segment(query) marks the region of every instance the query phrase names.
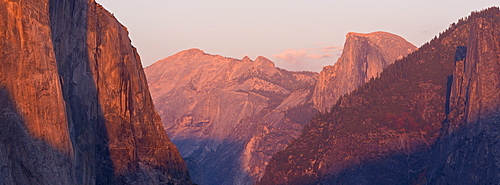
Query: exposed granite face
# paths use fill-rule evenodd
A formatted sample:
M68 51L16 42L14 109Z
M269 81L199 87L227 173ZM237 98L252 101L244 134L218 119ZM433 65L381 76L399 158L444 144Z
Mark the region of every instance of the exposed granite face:
M434 39L406 57L389 66L381 73L380 77L368 82L349 94L341 97L329 112L320 115L304 127L302 135L291 143L286 149L277 153L270 161L264 176L258 184L417 184L426 183L426 170L429 170L429 164L436 156L431 156L431 149L440 135L442 121L446 118L445 107L447 101L448 77L452 75L454 70L454 60L456 48L468 44L470 21L462 21L458 24L454 24L438 38Z
M417 49L416 47L401 37L387 32L375 32L366 34L350 32L346 35L346 39L341 57L338 60L333 66L328 66L324 67L320 74L318 81L313 94L313 101L315 108L322 112L329 111L331 107L335 104L339 97L352 91L361 85L367 82L372 78L378 77L381 72L389 65L393 63L396 59L400 59Z
M72 160L73 150L65 112L65 104L62 93L51 37L51 32L48 14L49 7L46 1L1 1L0 2L0 184L74 184Z
M472 22L467 45L457 50L457 59L454 72L449 101L449 113L443 127L443 132L433 152L434 158L428 174L428 184L500 184L500 145L499 141L500 135L500 72L500 10L493 8L486 12L474 13L478 15L483 14L487 15L477 19Z
M131 46L126 29L108 12L92 0L80 0L10 1L0 1L0 45L1 49L0 86L1 111L0 116L0 167L1 171L0 184L160 184L164 183L183 184L190 184L187 167L174 145L169 140L161 125L160 119L154 108L139 58L135 49Z
M189 49L159 61L145 69L155 104L165 127L173 142L178 146L181 153L189 161L194 182L202 184L250 184L260 178L268 161L275 152L285 148L292 139L299 136L303 124L307 123L314 113L310 99L317 74L309 72L290 72L276 68L272 62L262 56L253 61L246 57L241 60L214 55L207 54L198 49Z

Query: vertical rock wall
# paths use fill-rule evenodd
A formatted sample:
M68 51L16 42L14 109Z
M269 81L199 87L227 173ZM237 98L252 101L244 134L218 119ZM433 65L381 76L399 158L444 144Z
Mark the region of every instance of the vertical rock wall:
M6 1L0 1L0 150L0 184L73 184L71 158L73 150L69 135L65 111L64 100L62 95L55 57L52 46L48 12L49 7L46 1Z
M92 0L80 0L10 1L0 1L1 64L0 71L1 118L0 125L2 133L0 137L0 183L13 184L158 184L166 183L179 184L190 184L186 165L162 128L159 116L155 111L137 51L131 45L127 30L108 12Z
M429 184L500 184L500 145L498 141L500 134L500 36L500 15L498 9L493 8L488 11L482 12L482 16L472 22L467 47L466 57L460 57L456 62L450 96L449 113L443 127L443 132L435 148L434 154L436 157L431 168L429 177Z

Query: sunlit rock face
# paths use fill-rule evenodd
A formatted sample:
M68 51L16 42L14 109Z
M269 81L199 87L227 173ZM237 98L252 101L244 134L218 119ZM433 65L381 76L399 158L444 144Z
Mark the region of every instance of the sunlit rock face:
M317 74L310 72L291 72L276 68L272 62L262 56L252 60L246 57L241 60L214 55L207 54L198 49L189 49L159 61L145 69L154 102L166 129L172 140L178 147L184 158L188 161L194 181L201 184L251 184L260 178L270 157L277 151L282 149L294 138L298 137L303 125L308 122L315 112L310 101Z
M0 138L0 184L190 184L187 166L161 126L160 118L155 111L138 55L130 43L127 30L108 12L92 0L60 0L18 1L2 0L0 4Z
M389 65L393 63L396 59L401 59L418 48L401 37L387 32L375 32L366 34L349 32L346 36L346 39L341 57L338 60L334 65L324 67L320 73L318 81L313 94L313 101L315 108L322 112L328 111L332 107L339 97L352 91L361 85L367 82L372 78L378 77L381 72Z

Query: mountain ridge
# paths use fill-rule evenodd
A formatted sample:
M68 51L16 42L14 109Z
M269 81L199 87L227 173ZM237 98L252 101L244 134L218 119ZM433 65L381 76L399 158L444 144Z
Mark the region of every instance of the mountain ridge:
M154 64L145 69L155 104L163 120L164 126L174 142L179 146L182 155L192 161L194 166L201 166L205 172L199 175L198 183L217 184L251 183L263 170L265 163L275 149L284 146L301 128L302 120L296 119L292 120L285 115L288 110L298 106L304 106L303 110L313 115L313 107L307 106L317 74L310 72L291 72L278 68L268 59L261 56L252 61L249 57L245 57L241 60L203 53L199 50L190 50L180 52ZM266 133L274 133L277 137L265 139ZM267 148L270 142L274 142L276 146ZM216 156L227 156L221 160ZM217 164L227 165L225 169ZM169 112L174 114L163 114Z

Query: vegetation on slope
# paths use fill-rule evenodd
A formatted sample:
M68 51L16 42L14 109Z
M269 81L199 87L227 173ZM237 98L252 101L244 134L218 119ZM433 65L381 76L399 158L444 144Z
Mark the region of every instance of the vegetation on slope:
M424 168L420 161L425 161L429 156L421 152L429 148L439 135L439 131L445 116L445 109L449 79L453 72L456 51L466 44L469 32L469 22L479 18L498 16L499 12L498 8L491 8L481 12L474 12L469 17L451 25L447 30L424 45L415 52L389 66L378 78L373 79L353 92L340 98L336 104L329 112L317 115L309 124L305 126L301 137L293 141L285 150L278 153L272 158L264 176L259 184L315 184L319 182L334 183L411 183L418 180L418 176ZM375 171L382 171L382 176Z

